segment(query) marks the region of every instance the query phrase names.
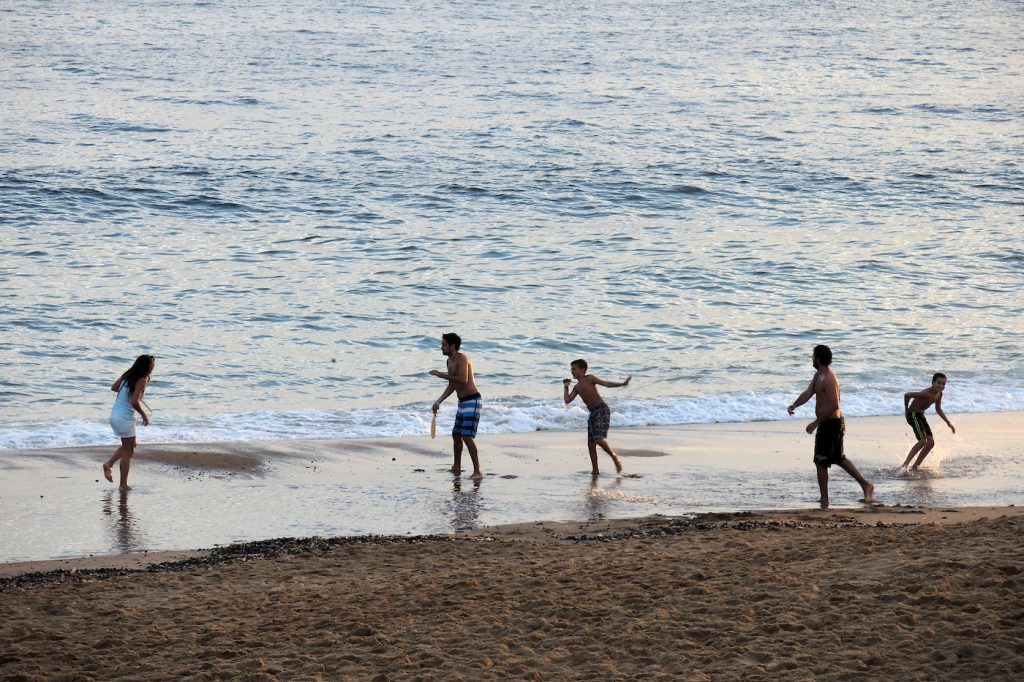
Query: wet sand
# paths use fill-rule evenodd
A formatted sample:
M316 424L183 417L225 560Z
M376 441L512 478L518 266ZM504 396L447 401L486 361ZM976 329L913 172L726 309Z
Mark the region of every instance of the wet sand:
M613 429L611 437L631 477L615 477L607 457L601 454L602 477L591 479L584 432L539 432L480 436L486 478L481 483L450 475L450 439L422 437L360 441L297 441L166 445L141 443L131 473L132 492L121 494L102 478L99 465L110 454L110 447L0 453L0 563L111 555L139 561L152 553L189 551L240 542L286 537L465 533L479 528L536 521L589 521L658 515L676 518L711 512L813 508L819 496L811 458L813 438L803 432L804 419L780 422ZM953 415L959 433L937 433L938 446L923 471L907 479L896 472L909 446L909 427L898 417L850 419L846 452L876 485L876 498L886 506L955 507L1024 504L1024 415L1017 413ZM833 509L856 509L863 492L844 472L833 469L831 496Z
M0 581L0 678L7 680L111 679L438 679L827 679L1014 679L1024 674L1023 517L1019 508L929 509L899 507L705 515L694 519L609 520L591 523L530 523L433 538L350 538L259 543L138 571L54 573ZM39 569L67 568L64 563L35 565Z

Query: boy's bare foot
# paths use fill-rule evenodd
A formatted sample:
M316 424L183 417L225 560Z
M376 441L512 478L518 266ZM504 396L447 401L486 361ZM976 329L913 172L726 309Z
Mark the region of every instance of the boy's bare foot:
M620 474L623 472L623 467L620 460L617 458L613 460L616 467L616 472Z
M824 498L820 498L819 502L821 510L822 509L828 509L829 505L829 499L826 497L822 497Z
M471 477L472 480L480 480L482 479L484 475L482 471L478 470L477 470L475 471L474 471Z
M873 497L875 486L869 482L867 486L863 488L864 494L863 502L870 504L874 502Z
M105 462L102 466L105 479L109 482L113 482L112 473L111 467L107 464Z
M457 475L461 474L463 470L459 467L453 466L449 469L452 473Z
M126 485L123 485L119 487L120 492L121 491L128 491L132 489L131 487Z
M591 472L591 476L594 477L596 477L600 475L600 474L599 470L595 469Z

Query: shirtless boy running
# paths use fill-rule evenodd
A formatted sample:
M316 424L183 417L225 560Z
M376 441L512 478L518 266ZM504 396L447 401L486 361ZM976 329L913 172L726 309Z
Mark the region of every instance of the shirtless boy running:
M585 360L579 359L570 362L571 375L578 381L570 393L570 379L563 379L563 396L565 404L571 403L577 396L581 397L590 411L588 422L588 448L592 466L592 476L599 476L599 469L596 447L600 446L613 460L617 472L621 473L623 469L620 459L611 447L607 440L611 411L598 392L598 386L613 387L627 386L632 378L630 374L625 381L619 383L609 382L587 373L588 365Z
M934 441L932 431L925 418L924 412L934 404L936 413L944 420L955 435L956 429L944 413L941 406L942 395L947 381L946 375L942 373L934 373L931 386L918 392L908 392L904 394L904 406L906 420L913 430L917 441L908 454L901 468L905 473L912 459L917 455L917 459L912 468L916 471L934 446Z
M448 385L432 407L433 413L437 413L442 402L453 393L457 394L459 402L452 432L454 455L453 472L457 475L462 472L461 463L463 444L468 449L473 465L472 479L479 480L484 476L480 466L475 439L479 423L482 399L475 383L472 362L468 356L460 352L461 338L455 333L442 334L441 351L447 358L447 372L443 373L437 370L430 370L430 375L449 381Z
M814 433L817 428L813 461L816 467L820 493L820 505L824 510L829 506L828 483L828 470L834 463L844 469L861 485L864 495L863 501L870 504L873 500L874 486L862 476L854 464L844 456L843 447L845 424L840 404L840 384L837 376L831 367L832 353L827 346L819 345L814 348L811 360L816 372L808 387L787 409L791 416L797 408L814 396L816 419L805 427L808 434Z

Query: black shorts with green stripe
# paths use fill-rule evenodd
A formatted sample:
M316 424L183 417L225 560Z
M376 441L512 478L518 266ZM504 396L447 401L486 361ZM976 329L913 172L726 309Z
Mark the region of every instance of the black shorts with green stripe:
M932 437L932 431L923 413L918 412L906 411L906 419L909 425L911 426L918 441L924 440L925 438Z

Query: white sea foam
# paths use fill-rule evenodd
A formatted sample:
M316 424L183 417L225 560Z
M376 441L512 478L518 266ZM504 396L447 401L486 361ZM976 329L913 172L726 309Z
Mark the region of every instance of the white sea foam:
M430 419L429 403L396 407L337 411L257 411L205 416L184 416L157 412L150 427L137 427L141 441L151 443L245 441L304 439L359 439L421 435L428 432ZM714 423L738 423L807 418L812 412L811 404L802 407L795 418L787 416L785 409L798 392L776 390L653 399L607 397L613 409L612 425L619 428ZM587 410L578 402L566 407L560 402L517 397L485 401L479 433L486 434L579 429L586 428ZM0 427L0 449L17 450L112 444L115 440L105 420L70 419L10 424ZM948 389L944 398L947 413L1024 410L1024 388L979 381ZM849 417L899 415L903 396L892 390L846 384L843 400L844 411ZM444 404L439 415L439 433L447 433L454 415L454 403Z

